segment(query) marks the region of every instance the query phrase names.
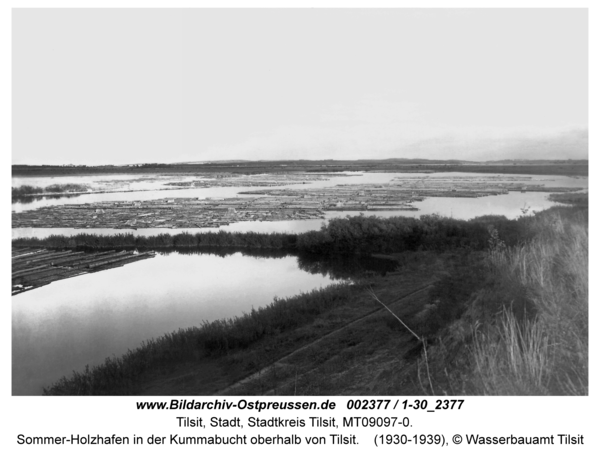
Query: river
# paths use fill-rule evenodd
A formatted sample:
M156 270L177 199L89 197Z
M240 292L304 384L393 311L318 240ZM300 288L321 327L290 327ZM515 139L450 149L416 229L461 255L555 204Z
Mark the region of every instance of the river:
M400 216L417 217L428 214L435 214L467 220L478 216L494 214L514 218L522 216L525 208L529 214L546 209L557 204L548 200L548 192L511 192L505 195L491 196L479 198L454 198L432 197L413 204L419 211L390 211L364 212L368 215L375 215L381 217ZM216 228L193 228L177 229L161 228L139 229L116 229L32 228L17 228L12 230L12 237L37 237L42 238L52 235L71 235L83 232L98 234L132 233L149 236L164 233L219 231L251 231L263 233L278 232L300 233L320 228L324 220L320 219L307 220L275 221L250 221L234 223ZM264 189L267 187L227 187L195 188L164 191L164 183L167 179L163 178L154 184L153 190L82 195L68 198L43 199L27 203L12 203L12 210L16 212L54 205L94 203L106 201L144 201L165 198L222 198L243 197L239 192ZM391 182L395 178L410 178L421 177L425 179L431 176L438 178L480 177L485 178L496 175L476 173L437 173L433 174L405 173L344 173L328 180L272 188L321 188L349 184L383 184ZM588 177L524 175L506 175L498 175L508 179L515 179L519 182L555 187L588 187ZM60 179L59 183L75 182L72 176L59 178L13 178L13 185L29 185L46 186L54 179ZM332 211L325 213L325 220L333 218L360 214L354 211ZM109 180L114 177L122 179L141 176L88 176L87 180ZM257 195L245 195L252 198ZM188 177L181 180L192 179Z
M363 264L341 261L328 263L283 253L238 252L224 251L219 254L191 250L185 251L159 252L154 258L133 263L126 266L63 280L12 297L12 331L13 395L35 395L62 376L101 362L107 357L121 354L140 345L142 341L182 328L199 325L204 321L233 317L271 303L274 297L289 297L350 278L361 267L379 271L392 270L393 262L372 259Z
M198 325L203 321L232 317L270 303L274 297L287 297L336 282L341 278L320 267L307 267L310 261L286 254L252 255L239 252L223 254L170 252L158 254L155 258L104 271L56 282L12 297L12 382L14 395L35 395L62 376L101 362L107 357L120 355L144 341L181 328ZM415 217L433 213L464 219L490 214L497 214L514 218L552 206L545 192L512 192L506 195L477 198L429 198L415 204L419 211L384 211L365 214L386 217L396 215ZM77 204L104 201L145 200L169 197L235 197L238 192L258 189L254 187L230 187L196 188L162 191L166 178L152 185L147 182L139 183L138 191L97 194L13 204L12 211L29 210L48 205ZM285 232L298 233L320 228L324 220L315 220L235 223L221 228L226 231ZM100 234L131 232L141 235L216 230L208 228L175 230L169 229L114 230L106 229L77 230L69 228L37 229L12 229L12 237L44 237L54 234L75 234L83 231ZM368 173L350 173L330 180L291 185L284 188L311 188L358 183L386 183L397 177L428 177L426 174ZM140 176L86 176L78 181L71 176L63 178L13 178L13 185L45 186L54 183L82 183L97 180L140 178ZM558 176L517 176L520 180L532 177L529 183L557 187L588 187L588 179ZM355 212L327 212L326 219L359 214ZM469 173L436 173L437 176L474 176Z

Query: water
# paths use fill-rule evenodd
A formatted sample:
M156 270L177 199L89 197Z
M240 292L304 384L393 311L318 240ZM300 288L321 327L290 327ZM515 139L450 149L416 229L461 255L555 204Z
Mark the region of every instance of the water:
M277 254L266 257L245 255L240 252L223 256L205 253L190 255L174 252L118 268L64 280L12 297L13 394L40 394L43 387L76 370L102 362L107 356L120 355L138 346L142 341L177 329L200 324L204 320L231 317L272 302L274 296L285 297L324 286L346 277L342 272L352 265L344 260L332 266L323 261ZM433 213L465 219L491 214L519 217L525 208L529 212L543 210L555 204L547 200L548 193L535 192L527 193L515 192L505 195L476 198L429 198L414 204L420 211L381 211L364 213L384 217L399 215L414 217ZM175 180L174 176L162 176L155 182L139 181L130 183L130 189L149 190L88 195L13 204L13 211L29 210L46 205L75 204L105 201L125 201L183 197L236 197L238 192L258 189L254 187L218 187L160 191L165 182ZM354 173L349 176L336 176L327 181L291 185L284 188L318 188L344 184L387 183L398 177L416 177L489 176L489 174L455 173L420 174L372 173ZM188 229L147 229L131 230L52 228L43 229L12 229L12 237L46 237L52 234L70 235L82 232L105 234L132 232L139 235L153 235L164 233L216 231L214 228ZM286 232L299 233L320 228L324 220L307 220L267 222L242 222L220 227L226 231ZM141 175L97 176L46 178L13 178L13 185L47 186L53 183L85 183L100 186L106 181L136 179ZM521 179L531 177L529 183L563 187L588 187L588 179L557 176L517 176ZM349 212L326 212L326 219L360 214ZM364 268L363 264L353 264L355 272ZM181 179L198 178L189 175Z
M153 176L125 175L41 177L21 177L12 179L12 186L16 187L24 185L43 187L53 184L63 184L70 183L90 185L94 190L102 190L113 180L128 191L74 195L58 198L49 198L43 197L30 202L24 202L12 203L12 211L17 212L36 209L41 207L68 204L79 204L96 203L110 201L145 201L166 198L224 198L245 197L256 198L257 195L244 195L239 192L266 190L276 188L318 188L353 183L383 183L391 181L392 175L383 173L375 174L348 173L349 177L339 173L328 180L324 180L290 185L265 187L255 186L220 187L173 189L174 187L163 185L167 182L201 180L198 176L190 175L157 175ZM263 177L268 180L267 175L256 175L257 180ZM138 179L154 179L149 181ZM126 184L122 182L132 180Z
M270 303L274 297L287 297L336 282L335 268L284 254L277 254L266 257L235 253L222 256L204 253L187 254L172 252L117 268L52 283L46 286L14 296L12 300L12 331L13 395L41 394L43 386L48 386L62 376L102 362L107 356L118 356L140 345L142 341L182 328L198 325L204 321L235 316Z
M363 213L383 217L399 216L418 217L425 214L436 214L468 220L475 217L492 214L503 215L509 218L515 218L523 215L522 209L527 209L529 213L546 209L557 204L547 200L550 193L540 192L512 192L506 195L492 196L480 198L451 198L433 197L413 204L419 211L368 211ZM43 238L53 234L67 236L83 232L98 234L132 233L146 236L168 233L188 232L192 233L223 230L228 231L251 231L263 233L280 232L299 233L319 229L323 223L322 219L267 222L251 221L234 223L217 228L195 228L174 229L164 228L131 230L123 229L24 228L12 229L12 237L36 237ZM479 173L437 173L433 174L413 173L345 173L346 175L338 175L326 181L316 181L304 184L267 188L321 188L347 184L382 184L391 182L396 177L412 178L481 177L500 176L507 179L515 178L530 184L540 184L553 187L588 187L588 177L578 177L527 175L495 175ZM164 191L127 192L85 195L75 197L36 201L31 203L14 203L12 207L13 211L31 210L42 206L68 204L77 204L107 201L131 201L186 197L204 198L219 197L254 197L258 195L238 195L241 191L256 190L264 187L216 187L212 188L198 188ZM361 214L355 211L332 211L325 213L325 220L333 218ZM13 177L13 185L25 185L24 178L20 178L16 184ZM122 179L129 178L136 178L140 176L117 176ZM34 185L46 185L46 180ZM108 180L110 176L100 176ZM174 176L169 176L169 180L174 180ZM50 180L50 178L30 178Z
M13 212L21 212L27 210L33 210L41 207L62 205L67 204L91 204L109 201L144 201L168 198L215 198L256 197L256 195L238 195L238 193L243 191L269 189L275 187L215 187L211 188L169 189L141 191L84 194L73 196L57 198L44 198L26 203L20 202L11 204Z

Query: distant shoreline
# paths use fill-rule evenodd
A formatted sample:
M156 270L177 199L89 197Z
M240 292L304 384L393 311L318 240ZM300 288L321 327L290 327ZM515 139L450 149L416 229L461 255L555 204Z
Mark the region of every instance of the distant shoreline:
M322 172L409 172L413 173L426 172L459 172L521 174L541 174L575 176L587 176L589 172L589 160L559 160L480 162L459 162L455 160L444 161L430 160L374 160L340 161L327 160L323 161L295 161L249 162L182 164L150 164L115 166L90 166L12 165L12 177L40 177L72 175L137 174L178 174L211 173L256 174L269 173Z

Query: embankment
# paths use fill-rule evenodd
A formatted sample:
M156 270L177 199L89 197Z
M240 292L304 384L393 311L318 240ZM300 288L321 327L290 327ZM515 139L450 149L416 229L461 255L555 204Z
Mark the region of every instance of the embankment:
M385 253L399 263L397 271L383 276L366 276L352 284L338 285L286 299L233 319L203 324L154 339L120 357L64 378L44 390L48 394L294 394L587 394L588 350L587 303L587 210L583 207L559 207L513 221L500 217L484 217L467 222L430 216L419 219L356 217L332 221L320 231L295 236L294 250L324 254L331 252ZM423 357L423 348L395 318L399 317L426 342L428 358ZM373 296L389 305L395 316L381 308ZM203 238L186 235L190 243ZM425 292L413 293L431 284Z

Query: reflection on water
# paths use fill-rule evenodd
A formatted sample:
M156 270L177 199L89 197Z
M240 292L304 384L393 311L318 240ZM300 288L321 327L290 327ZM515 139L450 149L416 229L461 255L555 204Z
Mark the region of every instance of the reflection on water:
M80 184L86 184L99 185L104 184L110 181L123 181L162 177L160 174L99 174L90 174L88 175L72 175L50 176L22 176L12 177L12 187L17 187L27 185L38 187L44 187L55 184L62 185L71 183Z
M34 194L29 195L25 195L16 197L13 195L12 200L13 206L17 205L21 206L25 205L28 209L32 203L40 201L47 201L67 199L74 198L78 196L76 195L63 194L57 195L46 195L42 196Z
M364 276L365 274L374 273L380 275L396 270L399 264L395 261L368 256L363 257L355 256L322 256L311 254L301 254L298 258L298 266L303 270L313 274L320 274L328 276L332 279L345 280Z
M285 187L232 187L190 188L165 191L157 190L168 188L162 185L165 178L172 178L168 176L158 175L156 183L148 182L128 184L130 189L140 191L88 194L59 198L54 200L47 199L37 200L30 202L13 203L12 210L18 212L52 205L97 203L109 201L145 201L166 198L211 198L256 197L256 195L244 195L239 193L244 191L280 188ZM321 188L351 184L387 184L397 177L449 178L456 177L483 178L497 175L478 173L437 173L433 174L411 173L345 173L338 176L333 175L327 180L290 185L284 188L293 189ZM104 181L115 180L140 179L140 175L106 175L102 176L69 176L37 178L13 178L13 187L22 185L43 186L55 184L73 183L99 185ZM499 175L503 178L554 187L588 187L588 177L545 176L527 175ZM182 180L190 180L195 176L187 176ZM149 179L153 176L142 176Z
M161 252L153 259L130 264L122 267L61 281L12 297L13 394L40 394L43 387L72 372L101 362L108 356L122 354L146 340L180 328L198 325L203 321L235 316L270 303L274 297L285 297L328 285L339 279L347 279L366 270L383 272L395 268L394 263L381 261L361 264L356 260L334 259L329 262L307 256L300 258L279 252L268 253L220 251L216 253L191 251Z

